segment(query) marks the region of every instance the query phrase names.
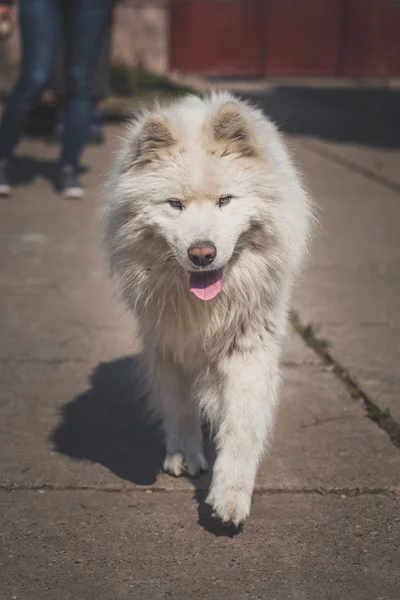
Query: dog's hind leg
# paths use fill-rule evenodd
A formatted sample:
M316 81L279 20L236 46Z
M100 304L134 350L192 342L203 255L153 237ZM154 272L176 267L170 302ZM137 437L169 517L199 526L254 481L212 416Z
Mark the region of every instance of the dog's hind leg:
M175 476L186 474L193 476L209 468L203 452L203 439L199 411L191 395L188 379L179 367L173 363L158 363L153 372L155 379L152 383L155 408L162 419L166 448L166 456L163 467L165 471Z
M252 495L258 465L263 453L266 441L272 432L279 380L278 361L278 349L274 348L267 352L264 348L247 353L234 353L223 367L225 382L222 393L220 416L216 434L217 457L215 462L212 483L206 502L212 506L214 515L227 524L241 525L249 515Z

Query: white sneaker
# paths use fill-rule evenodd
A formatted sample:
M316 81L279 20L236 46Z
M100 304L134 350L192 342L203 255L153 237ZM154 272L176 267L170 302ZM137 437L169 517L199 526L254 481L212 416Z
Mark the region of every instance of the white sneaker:
M72 199L81 199L84 195L84 189L78 180L77 175L77 169L72 165L62 165L60 169L59 180L59 188L61 193L66 197Z
M9 177L9 161L6 159L0 159L0 196L9 196L11 193L11 187Z

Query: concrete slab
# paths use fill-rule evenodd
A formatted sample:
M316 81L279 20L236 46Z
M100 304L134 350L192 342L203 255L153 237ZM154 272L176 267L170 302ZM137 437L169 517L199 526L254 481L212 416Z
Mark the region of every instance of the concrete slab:
M1 600L31 598L43 600L160 598L306 600L397 600L400 594L398 566L400 454L383 431L366 418L362 407L351 399L336 378L296 336L290 336L282 361L285 377L275 439L259 474L252 515L241 536L233 538L211 521L203 503L207 476L191 482L158 475L163 449L156 428L147 425L136 391L134 352L140 350L132 321L116 300L108 281L99 240L100 172L106 173L113 144L88 150L87 163L96 167L83 176L90 193L83 203L70 203L54 195L50 182L55 149L36 140L26 140L20 149L19 184L11 201L0 201L1 294L3 303L0 324L0 449L0 532L2 563ZM322 209L320 215L323 228L297 300L303 319L322 322L322 334L333 340L335 352L362 378L376 401L395 404L398 317L398 201L389 191L323 157L294 140ZM118 130L110 128L107 134L113 138Z
M6 486L100 487L104 489L122 489L136 485L154 485L161 489L193 489L193 483L158 474L163 452L159 436L154 428L145 425L143 407L137 400L134 377L135 361L130 355L139 349L132 319L125 313L112 291L101 249L98 186L91 172L86 180L90 192L83 203L72 203L55 196L48 182L38 179L27 195L22 187L17 188L13 200L0 204L1 232L0 245L5 267L2 273L4 308L1 322L0 365L2 380L0 418L3 441L1 481ZM350 399L342 386L296 335L288 339L283 360L285 380L275 439L270 456L262 465L257 483L258 489L314 489L397 488L399 483L400 456L385 434L365 417L362 407ZM89 157L100 170L109 164L105 149L90 149ZM29 141L27 148L47 156L48 148ZM209 478L205 476L194 483L199 488L207 487ZM312 155L306 150L302 155L308 161ZM325 168L338 168L325 160ZM315 309L314 298L309 309Z
M0 324L0 358L20 360L88 360L89 356L99 359L113 356L118 351L135 352L132 322L116 299L109 278L107 264L101 241L101 214L100 184L102 176L91 173L85 178L89 193L83 202L69 202L55 194L48 179L39 178L28 192L25 186L16 186L12 199L0 201L0 251L2 258L0 289L2 296L2 318ZM42 143L27 141L22 146L22 157L31 152L36 158L36 163L46 162L52 147ZM108 168L108 158L103 149L94 148L89 151L92 162L98 161L99 170ZM23 174L27 172L26 160L21 157Z
M345 144L338 142L326 142L322 140L313 140L313 144L316 148L320 148L330 154L335 155L339 158L363 169L367 169L371 174L388 181L388 185L392 184L400 186L400 174L399 170L400 156L400 151L397 149L391 149L367 147L356 144Z
M192 489L193 485L204 489L209 483L209 476L204 476L193 482L159 474L163 449L157 429L147 423L142 405L138 398L134 378L135 360L130 357L122 357L96 366L89 379L91 368L84 362L3 363L0 417L3 444L0 483L10 486L100 487L121 489L135 485L153 485L162 489ZM393 447L385 433L367 419L360 404L350 399L346 391L330 372L319 365L306 364L311 351L304 349L302 361L298 352L296 362L284 361L284 383L276 433L270 454L262 464L257 483L259 489L395 488L399 487L400 453Z
M378 400L380 408L385 411L389 411L396 420L400 422L399 392L400 388L399 350L400 340L400 328L391 326L386 322L367 322L355 328L346 324L328 325L324 326L324 334L331 340L340 340L340 359L349 369L362 389L367 390L371 398ZM331 351L332 355L339 355L339 349L336 342L332 342Z
M398 241L398 233L400 229L400 205L398 193L330 161L307 146L302 151L302 145L297 140L294 144L306 169L316 201L320 227L315 237L310 263L297 296L297 306L304 322L321 325L321 335L331 342L334 355L343 363L382 409L389 408L394 418L400 421L400 401L396 390L399 372L400 354L400 247Z
M400 534L399 498L376 495L352 497L304 495L260 495L255 497L252 514L242 534L233 538L211 522L191 494L171 492L162 494L85 492L6 492L0 492L1 511L0 537L2 544L2 599L12 599L73 600L80 598L102 600L162 599L231 600L322 600L398 600L400 587L398 538Z

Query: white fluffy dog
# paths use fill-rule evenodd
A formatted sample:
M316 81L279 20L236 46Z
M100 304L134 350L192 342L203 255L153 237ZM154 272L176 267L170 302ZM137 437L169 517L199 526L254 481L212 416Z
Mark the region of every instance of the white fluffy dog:
M206 416L214 433L217 452L211 487L206 501L222 522L239 526L249 514L257 468L267 441L272 432L279 387L279 358L293 282L302 262L306 247L310 217L310 204L283 142L275 126L258 110L224 92L201 99L193 96L143 114L128 125L109 183L106 216L106 238L113 271L120 283L123 295L137 318L143 344L144 366L153 407L162 418L166 447L164 470L176 476L186 473L194 475L207 468L203 447L201 420Z

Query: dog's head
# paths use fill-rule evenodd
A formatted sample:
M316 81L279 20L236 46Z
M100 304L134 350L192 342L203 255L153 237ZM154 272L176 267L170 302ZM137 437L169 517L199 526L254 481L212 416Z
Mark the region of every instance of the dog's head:
M119 198L124 197L125 216L119 219L135 246L132 251L137 253L148 269L165 269L172 264L187 278L190 289L199 298L206 300L212 299L221 291L222 282L230 267L241 253L257 250L265 255L267 247L274 235L280 208L276 208L275 156L265 142L266 126L273 127L259 112L230 97L219 96L208 102L192 97L169 107L145 114L132 127L125 141L118 166L118 176L112 181ZM276 143L277 133L273 129L271 143ZM131 254L131 260L138 259Z

